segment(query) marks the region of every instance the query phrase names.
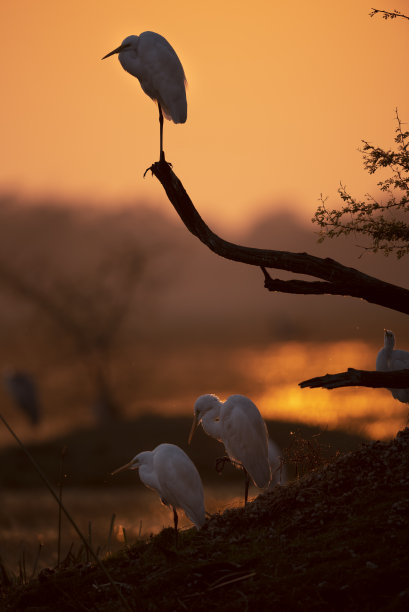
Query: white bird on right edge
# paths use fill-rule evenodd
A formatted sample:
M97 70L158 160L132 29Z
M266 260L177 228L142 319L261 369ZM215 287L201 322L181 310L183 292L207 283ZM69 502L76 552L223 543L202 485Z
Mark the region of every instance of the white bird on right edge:
M196 401L194 407L194 418L188 441L190 443L196 429L200 423L205 432L223 443L228 456L218 459L215 467L220 471L219 464L223 465L225 461L229 461L237 467L242 468L245 474L245 492L244 501L247 502L250 478L258 488L264 489L269 485L271 478L271 472L268 457L268 435L266 425L256 405L248 398L242 395L232 395L224 402L220 401L218 397L212 394L207 394L199 397Z
M378 353L376 361L376 371L394 371L406 369L409 369L409 351L394 349L395 341L395 337L393 332L389 330L384 330L384 346ZM403 403L409 403L409 388L404 389L387 389L392 393L393 397Z

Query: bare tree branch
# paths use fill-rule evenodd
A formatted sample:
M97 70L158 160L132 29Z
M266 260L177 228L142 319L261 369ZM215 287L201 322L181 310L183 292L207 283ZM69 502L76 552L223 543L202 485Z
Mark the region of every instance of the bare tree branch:
M325 388L329 390L342 387L357 386L376 388L404 389L409 388L409 369L389 372L359 370L348 367L348 371L334 374L328 374L303 381L298 384L302 388Z
M383 281L363 273L353 268L347 267L332 259L315 257L306 253L296 253L284 251L260 249L247 247L228 242L217 235L207 226L197 211L179 179L164 160L153 164L149 169L163 186L170 201L188 230L219 256L238 262L261 267L265 278L265 287L270 291L275 291L299 294L329 294L356 297L409 315L409 290ZM321 279L326 282L294 280L287 281L271 278L265 268L273 268L310 276Z

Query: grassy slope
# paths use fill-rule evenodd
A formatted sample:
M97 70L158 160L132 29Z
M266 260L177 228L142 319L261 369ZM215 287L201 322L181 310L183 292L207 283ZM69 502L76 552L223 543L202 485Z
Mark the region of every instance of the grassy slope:
M297 481L260 496L248 506L211 517L201 531L190 530L180 534L177 547L172 529L166 529L146 543L140 543L108 561L109 569L133 610L235 610L274 609L291 610L406 611L409 607L409 428L387 443L370 443ZM120 610L121 606L106 579L92 564L55 571L45 570L27 586L3 590L3 606L5 610Z

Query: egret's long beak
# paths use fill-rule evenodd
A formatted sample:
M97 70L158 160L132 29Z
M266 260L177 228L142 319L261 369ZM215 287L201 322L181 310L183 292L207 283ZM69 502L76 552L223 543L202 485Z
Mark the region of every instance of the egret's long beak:
M121 52L122 50L128 46L129 45L122 45L110 52L102 58L100 59L104 59L108 58L108 57Z
M189 434L188 441L189 446L192 438L200 422L200 421L195 413L191 429Z
M120 467L113 471L112 471L110 475L112 476L118 473L127 469L130 469L133 464L133 463L131 460L130 462Z

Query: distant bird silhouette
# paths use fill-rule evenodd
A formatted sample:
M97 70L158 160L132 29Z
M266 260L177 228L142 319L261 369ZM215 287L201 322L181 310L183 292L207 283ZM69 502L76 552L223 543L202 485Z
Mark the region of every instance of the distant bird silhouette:
M394 349L395 341L395 337L393 332L389 330L384 330L384 346L378 353L376 360L376 371L394 371L406 369L409 369L409 352L405 350L400 350ZM409 403L409 388L404 389L389 389L395 399L397 399L403 403Z
M185 123L187 118L186 79L182 65L175 51L163 36L151 31L145 31L138 36L132 35L125 38L120 46L103 57L104 59L114 54L118 54L119 60L123 68L138 79L143 90L149 97L158 103L160 128L160 161L165 159L163 148L163 115L175 123Z
M228 456L219 459L216 465L221 467L227 459L235 466L243 469L245 474L245 487L244 502L247 503L250 478L258 488L265 488L269 485L271 474L268 458L268 437L266 425L256 405L247 397L240 395L232 395L224 402L214 395L208 394L199 397L196 401L194 407L194 418L188 441L190 442L197 427L201 423L205 432L223 443Z
M203 488L199 474L194 464L182 449L173 444L163 443L158 446L152 451L145 451L138 454L128 463L112 472L111 476L127 469L134 470L139 469L139 476L144 485L158 493L163 504L173 508L175 531L177 535L178 520L177 509L181 508L198 529L205 523L205 516Z
M15 403L23 412L33 426L37 426L40 421L40 406L36 386L32 377L28 374L22 371L12 370L6 370L3 374L3 381L6 388Z

